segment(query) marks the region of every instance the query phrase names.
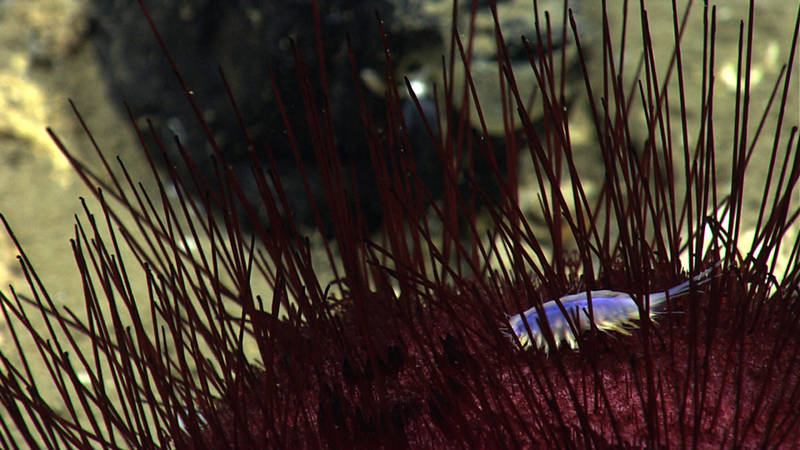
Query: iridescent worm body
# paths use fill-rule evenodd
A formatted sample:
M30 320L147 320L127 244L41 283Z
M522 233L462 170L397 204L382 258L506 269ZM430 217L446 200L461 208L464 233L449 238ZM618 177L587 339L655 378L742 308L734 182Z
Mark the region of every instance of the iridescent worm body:
M615 331L625 334L630 334L627 328L636 326L634 321L639 319L639 308L631 295L623 292L607 290L591 291L592 313L596 327L602 331ZM534 345L548 352L549 347L542 330L540 317L535 306L519 314L511 316L508 321L511 329L523 348L528 348ZM577 339L561 309L554 299L542 304L543 312L553 334L556 347L563 341L567 342L573 350L577 348ZM714 267L704 271L692 278L665 291L642 295L643 299L649 298L651 320L659 313L655 310L669 298L673 299L689 293L692 282L697 286L710 281L708 275ZM578 330L590 330L589 297L585 292L560 297L559 301ZM526 319L531 332L530 336L525 325Z

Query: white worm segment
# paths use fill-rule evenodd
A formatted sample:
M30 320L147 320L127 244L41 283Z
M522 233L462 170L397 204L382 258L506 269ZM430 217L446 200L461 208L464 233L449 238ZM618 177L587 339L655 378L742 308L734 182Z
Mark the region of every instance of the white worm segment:
M634 321L639 319L639 310L631 295L623 292L607 290L590 291L595 326L602 331L614 331L629 335L628 327L636 327ZM537 347L549 352L549 347L541 328L541 319L535 306L521 313L509 317L508 322L513 333L523 348ZM560 346L562 341L566 341L572 349L576 349L578 344L567 319L554 299L542 304L543 312L553 334L556 346ZM563 296L558 299L578 330L591 330L587 291L575 294ZM716 265L690 279L665 291L646 294L645 298L649 297L651 320L658 313L653 310L665 302L667 298L673 299L689 293L691 282L700 285L707 283L710 279L708 275ZM530 335L525 326L526 320L531 333Z

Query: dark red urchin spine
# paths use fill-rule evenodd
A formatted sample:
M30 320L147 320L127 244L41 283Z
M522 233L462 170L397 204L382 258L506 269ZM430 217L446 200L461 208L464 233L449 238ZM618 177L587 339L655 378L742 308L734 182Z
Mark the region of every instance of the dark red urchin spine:
M331 213L332 241L322 240L335 281L325 285L300 226L280 212L292 210L274 163L265 164L253 153L253 170L270 223L262 224L218 148L190 89L180 81L218 158L218 184L203 178L177 140L190 176L182 178L170 163L166 182L159 178L157 199L135 184L122 165L123 177L116 176L98 148L111 182L106 184L76 161L54 134L50 134L97 196L103 208L104 230L87 209L88 222L78 221L73 247L86 290L86 319L57 309L22 252L21 263L35 296L28 301L13 291L0 302L6 319L39 337L38 348L51 370L49 382L58 383L69 416L60 415L36 396L36 375L13 367L4 356L0 400L8 414L0 418L2 444L10 445L14 425L29 445L208 448L321 447L721 447L781 446L800 442L800 333L798 243L794 243L783 280L771 280L781 240L800 212L790 198L800 177L800 148L794 127L779 165L781 125L775 132L772 154L780 182L764 193L751 252L740 255L738 241L748 155L749 76L753 5L751 1L747 40L742 38L741 72L731 192L718 193L713 124L715 8L706 8L703 105L696 146L690 148L680 50L669 64L679 81L683 143L670 141L670 94L656 64L643 11L644 70L634 90L623 84L608 28L603 29L604 85L599 99L572 15L568 18L578 51L607 181L595 200L585 190L574 160L563 83L547 25L526 46L538 83L545 124L535 125L518 90L499 24L496 28L507 121L521 123L521 134L511 124L504 143L509 167L498 167L486 130L471 131L465 107L449 115L454 96L465 95L480 105L469 75L470 49L453 30L453 61L466 67L467 83L462 93L446 83L440 117L425 124L443 164L446 193L442 202L433 202L418 176L387 49L387 128L378 130L356 86L384 220L378 237L365 237L360 211L347 203L350 181L344 177L325 99L314 98L301 52L295 51L307 121ZM706 287L671 303L656 325L646 318L631 338L591 331L580 334L578 351L522 351L502 331L507 316L569 292L606 288L634 293L643 317L649 317L643 294L670 287L685 278L678 257L688 251L690 275L723 260L716 278ZM515 156L526 147L536 170L549 239L538 239L518 205ZM482 200L491 225L485 239L470 199L454 188L472 152L485 154L497 177L500 199L494 199L467 174L470 194ZM137 265L147 274L148 309L130 285L119 237L132 249ZM639 101L645 112L649 138L640 150L633 147L629 118L630 104ZM799 11L786 69L775 85L783 118L797 49ZM106 197L114 197L132 215L140 236L127 229ZM47 315L48 332L31 328L25 303ZM684 162L685 190L675 184L673 145ZM152 129L158 148L143 146L150 162L168 152ZM243 230L235 208L243 208L254 225L253 237ZM252 286L257 277L267 282L272 298L263 300ZM88 336L94 351L82 354L73 337ZM677 43L683 31L676 8L673 19ZM716 211L727 207L730 224L722 226ZM256 356L244 353L245 340L257 345ZM178 201L169 200L166 184L174 184ZM567 253L567 234L574 238L575 252ZM317 41L324 38L316 7ZM302 126L286 122L289 137ZM152 330L144 328L145 309L151 317ZM544 335L554 349L553 336L544 325ZM545 241L552 240L553 256L547 255ZM56 327L68 336L58 341Z

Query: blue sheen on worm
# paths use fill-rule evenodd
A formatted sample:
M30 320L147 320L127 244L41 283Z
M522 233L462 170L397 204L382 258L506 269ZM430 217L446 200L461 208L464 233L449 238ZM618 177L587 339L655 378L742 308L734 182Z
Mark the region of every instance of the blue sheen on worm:
M594 324L600 331L614 331L629 335L628 328L636 327L635 321L639 319L639 309L631 294L608 290L590 291ZM542 320L535 306L519 314L509 317L508 322L512 332L523 348L530 348L535 346L549 353L549 346L543 334L541 324ZM541 304L545 319L549 325L557 348L565 341L573 349L577 349L577 338L573 332L568 320L555 300L551 300ZM558 298L576 329L583 330L591 330L589 310L589 296L586 291ZM707 283L710 279L708 275L716 265L684 282L664 291L647 294L649 298L651 320L658 314L655 310L669 298L673 299L689 293L692 282L697 286ZM526 329L526 321L531 333Z

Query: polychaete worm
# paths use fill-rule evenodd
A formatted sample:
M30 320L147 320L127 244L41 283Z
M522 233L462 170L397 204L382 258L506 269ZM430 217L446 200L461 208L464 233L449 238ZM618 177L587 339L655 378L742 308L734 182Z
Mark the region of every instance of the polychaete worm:
M636 326L634 321L639 319L639 309L631 294L608 290L590 291L594 324L600 331L614 331L629 335L628 329ZM549 353L549 346L542 332L542 319L534 306L520 314L510 316L508 320L510 328L523 348L531 348L534 344ZM573 332L568 320L555 300L551 300L542 304L542 311L553 335L556 347L560 346L561 342L566 341L572 349L577 349L577 339ZM689 293L692 283L696 286L703 285L710 280L709 273L714 269L715 265L690 279L667 290L643 295L643 299L649 297L651 320L658 314L655 309L664 303L668 298L673 299ZM589 295L585 292L560 297L559 301L576 329L591 330L589 308ZM531 333L526 328L526 322Z

